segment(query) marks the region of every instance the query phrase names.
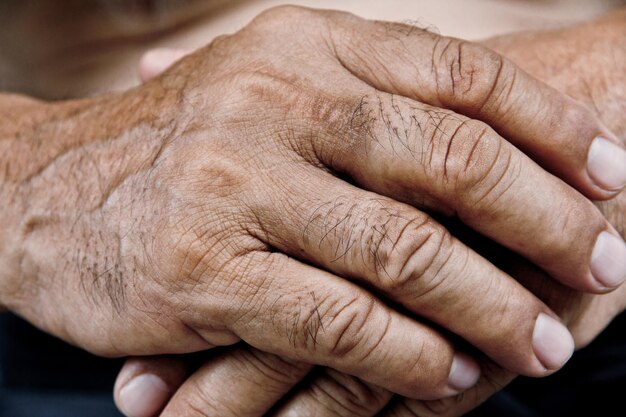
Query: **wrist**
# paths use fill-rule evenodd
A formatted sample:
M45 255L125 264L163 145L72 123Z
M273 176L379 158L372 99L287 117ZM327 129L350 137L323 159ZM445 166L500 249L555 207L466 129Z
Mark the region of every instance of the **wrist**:
M18 291L21 278L19 234L20 218L25 209L25 200L19 180L20 174L26 168L24 165L28 159L35 157L31 152L27 155L20 152L20 148L24 142L29 140L30 133L36 128L38 116L44 104L38 101L23 96L4 94L0 96L0 202L0 262L0 310L11 309L19 298Z
M58 183L67 182L69 178L55 178L47 175L47 170L72 148L64 141L77 130L78 122L72 120L72 114L76 113L76 105L68 102L47 103L18 95L0 95L0 199L3 203L0 208L0 308L20 312L24 306L34 305L34 296L38 293L37 268L28 261L27 250L28 236L46 216L46 207L54 202L46 196Z
M60 250L79 251L88 243L85 236L76 236L72 228L86 213L91 213L101 207L124 179L149 166L157 156L173 126L172 121L178 108L170 99L177 95L154 84L127 93L77 101L47 103L16 96L0 96L0 201L4 201L0 208L0 304L20 313L26 310L40 309L44 302L43 292L67 286L58 280L72 280L63 269L69 267L51 254Z

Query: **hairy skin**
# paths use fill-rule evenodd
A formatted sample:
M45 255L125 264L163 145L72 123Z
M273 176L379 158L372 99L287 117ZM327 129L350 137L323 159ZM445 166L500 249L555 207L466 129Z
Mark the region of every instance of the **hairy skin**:
M626 79L622 70L626 65L626 49L616 47L626 35L626 8L594 22L556 31L509 35L489 40L484 43L511 59L531 74L587 105L623 140L626 136ZM418 416L459 416L478 405L513 379L514 375L486 360L483 364L484 375L476 387L459 396L437 401L417 402L396 397L390 392L350 376L331 370L316 369L301 387L268 416L370 416L379 415L405 417ZM222 410L234 409L233 415L262 416L267 406L278 400L295 385L294 378L309 372L309 367L302 368L293 363L274 362L271 368L290 376L281 378L278 391L274 378L271 390L262 390L269 381L259 376L255 359L241 360L242 355L253 358L263 354L252 349L242 348L233 353L214 358L185 381L187 373L183 372L175 378L164 378L172 392L178 390L171 400L164 397L162 407L170 401L163 415L231 415ZM626 308L626 289L621 288L610 294L598 296L571 290L557 283L536 268L512 254L504 252L483 239L468 235L467 240L473 247L481 247L488 258L498 259L500 265L557 311L572 331L578 347L585 346L616 316ZM184 359L172 359L166 365L150 359L135 358L121 372L116 388L116 398L119 402L119 389L134 375L145 373L161 375L169 369L181 369ZM622 192L614 198L597 204L607 218L622 236L626 236L626 194ZM214 396L226 380L238 380L237 390ZM256 394L249 403L242 399L249 398L252 391Z
M598 184L587 171L588 147L600 135L616 140L586 108L523 73L496 53L477 45L443 37L400 24L367 21L344 13L284 7L265 12L237 34L219 39L146 85L125 93L72 102L44 103L13 97L3 98L0 134L0 182L3 202L0 261L0 302L43 329L100 355L144 355L192 352L244 341L256 348L297 361L328 366L411 398L432 399L454 395L473 385L478 375L476 364L447 337L426 323L432 322L465 339L508 370L539 377L559 369L572 353L573 341L552 310L506 274L450 234L440 223L416 207L456 216L468 226L528 258L568 286L595 293L607 292L620 285L622 270L599 273L591 255L600 236L609 236L622 251L624 244L597 208L584 197L609 198L620 190ZM561 338L536 345L532 334L541 317ZM557 150L576 133L582 140L569 149L567 164ZM549 173L510 143L543 157L537 160L577 189Z
M626 8L596 21L570 28L556 31L508 35L486 41L485 44L512 60L526 71L590 107L622 140L626 140L626 76L622 70L626 65L626 49L617 47L626 35ZM599 296L585 294L567 289L524 262L513 259L507 270L533 292L538 295L562 317L572 331L578 347L585 347L609 324L612 319L626 309L626 290L622 288L610 294ZM474 388L459 397L433 402L395 401L384 415L403 417L459 416L479 405L514 378L511 374L503 370L484 365L484 379ZM626 193L622 192L613 199L597 203L603 213L622 236L626 238ZM378 408L377 402L365 401L360 407L366 407L369 411L357 415L374 415ZM348 381L347 386L358 386L357 381ZM342 398L340 390L335 396ZM318 395L324 403L328 400Z
M589 106L622 140L626 141L626 76L622 70L626 65L626 49L618 47L626 35L626 9L622 9L599 20L567 29L555 31L504 36L487 41L487 45L511 59L531 74ZM608 295L596 296L571 291L543 278L542 274L520 265L521 273L517 274L525 285L543 299L563 317L572 331L578 347L585 347L609 324L612 319L626 309L626 291L622 289ZM622 192L612 199L596 203L606 217L622 236L626 236L626 193ZM491 394L487 387L484 392L459 402L447 401L438 412L422 414L420 409L419 416L458 416L481 403ZM495 388L501 388L513 378L505 372L495 371L490 384Z
M526 71L588 106L624 141L626 136L626 77L622 69L626 66L626 49L617 47L626 35L626 8L596 21L570 28L556 31L509 35L486 41L485 44L512 60ZM626 309L626 290L622 288L610 294L599 296L585 294L564 288L533 267L513 258L507 270L534 293L538 295L562 317L572 331L578 347L585 347L609 324L612 319ZM396 417L454 417L462 415L479 405L495 392L503 388L513 379L513 375L501 369L485 364L483 378L476 387L458 397L432 402L420 402L394 399L383 414ZM597 203L603 213L622 236L626 238L626 193L622 192L611 200ZM379 408L377 401L361 403L369 411L356 415L373 416ZM346 386L359 386L357 381L349 380ZM325 385L327 376L315 384ZM316 395L323 402L329 402L324 396ZM342 398L341 390L335 396ZM319 409L309 405L310 409Z
M618 135L622 142L626 142L626 78L623 69L626 65L626 49L618 47L626 36L626 7L600 19L584 24L560 30L507 35L489 40L485 44L512 60L526 71L588 106L608 126ZM596 296L569 290L548 279L539 271L519 261L513 261L510 272L532 291L537 294L561 316L570 328L579 348L587 345L618 315L626 309L626 290L622 288L610 294ZM505 386L513 379L513 375L503 370L495 368L485 373L483 382L462 397L443 400L434 403L409 401L392 412L392 416L449 417L460 416L481 404L491 395ZM626 193L622 192L612 199L596 203L606 217L622 236L626 238Z

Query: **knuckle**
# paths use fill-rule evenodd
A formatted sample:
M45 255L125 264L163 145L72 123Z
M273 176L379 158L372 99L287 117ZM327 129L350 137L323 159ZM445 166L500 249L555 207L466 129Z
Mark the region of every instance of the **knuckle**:
M450 234L444 229L427 216L415 216L411 218L399 215L388 216L386 222L375 228L369 250L372 255L372 261L377 279L377 285L384 291L390 293L401 293L409 286L419 288L419 294L424 293L441 284L444 276L442 268L450 257L452 247Z
M472 42L454 39L447 39L437 42L433 52L435 56L439 52L439 60L432 59L437 67L436 71L439 89L447 103L459 103L466 102L471 103L475 106L482 106L489 101L494 93L499 92L503 74L503 70L507 69L505 62L499 54L487 48Z
M223 224L218 219L207 218L205 223L200 223L205 220L181 223L178 227L172 226L157 232L159 240L153 245L152 262L151 266L154 271L149 272L161 272L157 275L162 278L163 284L168 283L174 286L173 290L179 291L183 284L192 282L197 284L202 276L208 276L218 272L218 266L235 258L231 252L232 246L224 244L229 234L233 232L231 228ZM228 243L236 243L237 238Z
M320 13L312 9L300 6L287 4L273 7L265 10L256 16L251 22L251 26L267 28L268 29L277 29L282 32L285 28L285 23L288 21L299 21L316 16Z
M501 139L488 134L482 136L473 153L467 169L463 171L456 186L463 191L465 202L462 206L476 211L484 215L500 201L510 194L509 192L522 174L523 164L519 157Z
M252 308L257 301L261 279L264 266L260 260L263 256L261 245L255 243L256 239L246 233L221 225L220 221L209 216L195 216L193 222L183 222L176 228L164 228L159 233L158 244L153 244L153 250L145 275L155 278L156 286L148 285L142 289L145 297L155 297L162 302L161 311L170 312L174 315L186 314L190 303L195 303L208 292L216 296L236 297L242 301L231 309L224 309L220 315L211 313L195 324L203 328L207 327L207 318L212 323L220 323ZM247 253L260 255L255 258Z
M310 140L311 147L310 152L315 158L315 162L322 161L326 166L340 170L346 166L352 166L357 159L364 153L364 141L369 138L372 133L373 116L367 108L368 96L364 96L358 99L342 97L334 97L321 93L303 96L300 91L300 99L297 106L291 106L298 114L299 123L304 123L302 127L303 131L312 133ZM298 139L294 145L298 153L303 154L302 140ZM308 156L305 152L303 156Z
M352 150L371 157L381 151L396 160L399 158L422 162L424 149L420 145L427 133L428 121L434 128L437 122L443 123L453 119L452 113L426 110L405 97L393 94L381 93L371 93L363 95L358 101L353 101L349 113L343 117L350 122L345 124L346 136L351 138Z
M506 69L505 62L501 55L489 49L473 43L464 43L461 47L461 53L464 53L464 57L469 59L470 67L469 73L476 72L476 79L477 83L468 83L468 92L473 92L475 87L475 94L488 100L506 73L502 72Z
M459 119L455 114L433 117L430 139L432 152L426 175L435 184L439 184L446 198L441 203L454 202L453 210L461 210L465 207L475 208L478 204L489 206L503 196L520 174L523 167L522 161L509 145L490 128L482 122L471 119Z
M293 106L295 98L301 98L303 94L298 94L298 90L290 80L280 77L278 73L252 69L244 73L239 74L239 76L236 80L236 86L233 90L234 96L232 102L239 111L243 110L253 112L252 115L259 115L259 110L258 106L262 104L276 106L282 111ZM241 117L241 113L235 116ZM242 106L246 108L241 109Z
M384 114L384 101L381 95L368 93L362 96L345 107L346 111L342 117L348 122L343 125L347 132L347 136L355 148L359 149L363 148L362 140L366 140L365 145L369 143L377 141L376 136L375 127L378 123Z
M228 326L235 326L240 325L265 314L266 302L268 295L268 289L271 285L273 276L272 271L278 271L290 260L285 256L269 253L261 249L250 250L250 254L237 257L223 263L219 270L223 284L221 288L222 294L233 298L236 302L223 306L218 318Z
M289 297L280 296L277 301L272 304L270 311L264 313L270 315L271 322L280 333L284 333L292 348L298 351L313 352L318 352L323 356L331 358L340 358L350 355L354 355L367 336L366 329L376 303L374 297L359 291L355 290L351 293L335 293L322 294L314 291L292 293ZM278 318L284 316L284 320Z
M285 137L293 137L294 142L304 142L300 136L303 132L318 131L317 127L321 125L327 125L330 121L339 119L335 101L331 97L313 92L309 89L303 89L297 75L289 76L284 76L279 72L260 69L251 69L236 75L233 88L229 88L229 104L234 111L227 113L224 123L226 127L240 135L242 128L250 134L251 140L263 140L264 150L268 145L268 139L281 140ZM235 146L241 146L240 143L231 143ZM242 115L248 116L242 119Z
M481 122L469 119L454 123L456 125L446 129L449 133L442 133L445 137L441 142L443 177L462 189L472 186L482 180L490 171L494 164L497 164L502 155L501 140L491 129Z
M233 37L235 35L229 34L222 34L213 38L206 48L209 51L213 51L218 50L228 44Z
M356 357L360 360L365 359L381 342L386 330L377 335L371 335L369 323L375 322L377 309L376 302L373 297L363 296L348 302L343 301L336 301L325 311L326 321L324 332L327 353L332 357L340 359L348 357Z
M429 168L434 176L444 181L455 180L460 176L468 172L474 172L476 158L482 155L474 152L484 152L486 143L481 143L488 138L488 130L482 123L471 119L467 119L452 113L436 114L431 111L429 115L431 123L431 131L429 135L429 140L433 154L430 159Z
M371 104L380 101L380 97L373 94L365 94L358 99L344 106L344 110L340 116L341 118L337 124L347 130L348 138L353 142L358 140L360 142L361 138L366 138L372 136L373 126L374 122L379 118Z
M366 94L356 99L329 100L325 97L316 101L310 106L313 111L312 123L318 126L323 124L325 132L320 143L318 157L324 161L328 161L329 166L338 165L353 165L356 159L362 158L368 154L370 148L377 142L375 128L379 118L378 113L374 110L373 103L378 102L379 98L371 94ZM342 141L337 141L337 136L341 137Z

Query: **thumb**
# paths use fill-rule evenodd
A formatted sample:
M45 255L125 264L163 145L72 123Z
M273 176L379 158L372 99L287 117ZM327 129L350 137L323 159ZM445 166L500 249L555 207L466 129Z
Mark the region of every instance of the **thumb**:
M183 57L193 52L192 50L186 49L162 48L158 48L147 51L141 58L138 67L138 73L141 81L145 82L159 75Z
M190 371L187 361L180 358L160 356L156 357L131 358L127 360L117 377L114 389L114 396L115 402L120 411L127 417L156 417L167 404L173 395L189 375Z

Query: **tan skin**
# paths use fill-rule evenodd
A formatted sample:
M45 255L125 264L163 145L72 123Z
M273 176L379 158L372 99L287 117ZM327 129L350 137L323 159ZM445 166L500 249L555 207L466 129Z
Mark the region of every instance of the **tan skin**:
M626 8L596 21L570 28L553 31L510 35L488 40L485 44L511 59L531 74L588 106L622 139L626 138L626 79L620 69L626 67L626 50L614 47L626 36ZM131 359L121 373L116 386L116 400L122 386L133 376L144 373L160 375L174 394L162 415L229 415L262 416L271 405L289 391L310 368L242 346L233 352L213 359L189 377L184 359L176 358ZM395 397L388 391L333 370L315 371L313 379L290 394L289 400L271 414L278 416L362 416L386 415L402 417L419 416L459 416L478 405L513 378L513 374L486 361L482 364L484 373L477 386L460 396L436 401L416 401ZM555 282L531 265L512 257L506 270L541 298L561 316L573 333L578 347L586 345L618 314L626 308L626 291L623 287L609 294L598 296L571 290ZM626 193L622 193L612 199L597 205L622 236L626 236ZM162 403L152 405L156 413L171 396L164 394ZM234 388L225 382L236 380Z
M3 95L0 99L0 303L46 331L100 355L117 356L186 353L244 342L255 348L301 362L329 367L410 398L431 399L455 395L476 383L477 365L438 328L458 334L507 370L540 377L561 368L574 346L553 310L513 279L453 236L424 210L459 217L466 225L528 258L568 286L595 293L610 292L623 280L623 270L611 271L594 261L597 247L624 246L613 227L586 197L606 200L622 189L607 185L588 169L587 154L600 135L616 144L620 141L588 109L520 71L513 63L478 45L435 35L407 25L362 20L344 13L285 7L265 13L235 35L223 38L179 63L164 75L134 90L85 100L45 103L20 96ZM534 162L519 149L540 156Z

